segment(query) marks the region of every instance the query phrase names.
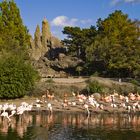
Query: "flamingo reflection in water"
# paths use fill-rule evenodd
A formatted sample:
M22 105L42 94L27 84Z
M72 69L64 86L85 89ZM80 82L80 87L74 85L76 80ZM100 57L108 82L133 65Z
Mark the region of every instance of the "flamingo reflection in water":
M86 104L84 104L84 108L86 109L88 116L90 115L89 106Z
M50 103L47 104L47 109L48 109L50 114L52 114L53 111L52 104Z

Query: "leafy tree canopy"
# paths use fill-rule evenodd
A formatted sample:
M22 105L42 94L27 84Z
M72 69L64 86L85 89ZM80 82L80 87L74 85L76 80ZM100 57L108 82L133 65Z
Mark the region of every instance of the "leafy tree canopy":
M9 50L16 49L18 47L26 48L29 44L29 36L27 28L23 24L22 20L20 16L20 11L16 5L17 4L13 1L15 0L5 0L0 3L0 50L5 49Z
M92 47L87 48L86 53L87 51L87 57L92 61L99 60L103 60L105 64L107 69L110 70L121 71L122 70L131 75L136 70L140 68L140 41L139 37L140 37L139 27L140 27L137 21L133 21L127 17L129 16L125 14L124 14L120 11L115 11L114 13L110 14L107 18L103 20L99 19L97 23L98 31L97 35L91 46Z
M22 97L27 94L27 90L29 92L32 88L36 80L37 80L38 74L33 68L30 64L30 63L26 61L25 62L23 58L18 55L14 55L11 53L2 53L0 57L0 98L4 98L9 99Z
M85 51L86 47L90 45L94 38L96 34L96 30L94 26L91 26L88 30L88 28L81 29L78 27L65 27L63 31L63 33L67 35L67 39L64 39L63 41L64 45L68 47L69 51L69 55L70 54L80 57L81 59L85 59Z
M23 24L22 20L20 16L20 12L15 3L13 0L5 0L0 3L0 98L15 98L22 97L28 92L26 91L30 91L34 84L38 76L38 74L33 68L30 63L29 54L28 56L27 48L29 44L29 42L30 36L29 36L27 28Z

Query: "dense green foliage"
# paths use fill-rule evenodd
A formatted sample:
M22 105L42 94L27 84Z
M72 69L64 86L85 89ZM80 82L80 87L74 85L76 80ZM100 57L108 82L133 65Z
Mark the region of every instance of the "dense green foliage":
M97 71L102 74L106 71L105 75L108 74L110 75L108 76L126 77L139 77L140 75L140 22L138 21L133 21L127 17L129 16L125 14L124 14L120 11L115 11L115 12L109 15L106 19L102 20L103 19L98 19L97 24L97 28L88 29L85 31L90 31L91 35L90 33L88 37L89 32L85 32L88 34L84 34L85 29L81 29L77 27L65 27L63 33L68 35L68 38L63 41L69 48L69 53L73 52L73 49L76 53L79 49L78 46L83 49L84 53L81 58L87 58L85 59L86 67L87 67L86 72L88 69L90 73L95 73L93 72Z
M20 16L20 12L16 4L13 0L4 0L4 1L0 3L0 50L5 49L9 50L16 49L22 46L22 49L28 46L29 44L29 36L27 28L23 24L22 20Z
M24 26L22 20L20 16L20 12L16 5L16 3L12 0L4 0L4 1L0 3L0 98L15 98L22 97L28 92L26 91L30 91L34 84L38 76L37 72L33 69L30 63L28 52L27 50L29 43L30 36L29 36L27 28Z
M11 54L6 54L0 58L0 98L12 98L23 97L26 93L28 91L32 88L37 77L37 73L28 62L25 62L21 56L21 58L18 56Z
M67 39L64 39L63 41L64 45L68 47L69 51L69 54L75 55L76 56L84 60L85 60L85 51L86 47L90 45L94 40L94 38L96 34L96 30L94 26L92 26L88 29L89 28L81 29L78 27L65 27L63 33L66 34L67 34Z
M134 22L127 18L129 17L120 11L115 11L115 12L109 15L109 17L102 21L98 22L98 35L93 43L90 48L90 50L89 51L87 47L88 56L92 55L93 57L89 58L93 61L96 60L103 61L105 66L108 71L114 71L116 75L117 73L122 77L123 75L128 76L134 76L135 73L139 71L140 67L140 61L139 63L140 57L140 39L139 41L140 34L138 26L136 26L135 22Z
M103 88L97 81L93 81L89 83L87 87L88 92L92 94L93 93L102 93L103 89Z

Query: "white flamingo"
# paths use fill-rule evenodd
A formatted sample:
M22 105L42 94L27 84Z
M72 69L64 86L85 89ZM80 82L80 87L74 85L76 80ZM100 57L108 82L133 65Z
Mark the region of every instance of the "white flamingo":
M52 107L51 103L49 103L48 102L47 107L49 110L51 114L53 110Z
M10 116L9 114L9 118L13 116L15 113L16 115L16 110L12 110Z
M114 103L111 103L111 107L116 108L118 106Z
M128 112L129 114L131 110L131 106L127 106Z
M86 104L84 104L84 108L87 110L88 116L90 115L89 106Z
M19 106L17 109L17 115L22 115L24 113L25 109L25 107L23 106Z
M4 111L1 115L2 117L6 117L10 122L11 120L9 117L8 112L5 112L5 109Z

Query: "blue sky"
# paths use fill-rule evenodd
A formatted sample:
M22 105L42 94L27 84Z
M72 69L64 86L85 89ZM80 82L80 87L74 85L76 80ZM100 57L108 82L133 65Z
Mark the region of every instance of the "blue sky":
M63 27L68 25L72 26L89 27L92 25L95 25L98 18L102 18L103 19L107 17L108 15L116 10L121 10L125 13L129 15L129 18L134 19L139 19L140 21L140 0L15 0L15 1L20 9L21 15L24 23L27 27L28 28L31 35L33 35L37 24L39 24L41 28L41 23L44 17L46 17L49 22L51 26L51 30L54 35L60 38L64 37L62 34Z

